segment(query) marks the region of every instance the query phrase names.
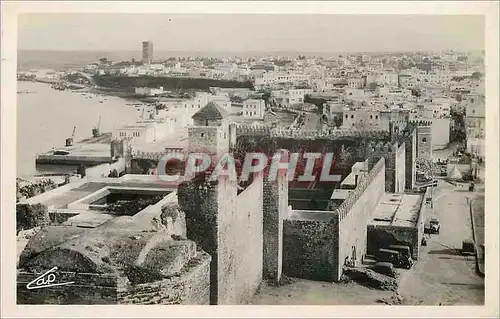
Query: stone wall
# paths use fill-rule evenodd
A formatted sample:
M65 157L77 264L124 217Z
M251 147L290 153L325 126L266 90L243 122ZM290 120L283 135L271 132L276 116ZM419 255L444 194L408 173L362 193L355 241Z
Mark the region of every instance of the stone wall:
M77 273L69 272L56 272L57 282L74 282L70 284L41 289L27 290L26 285L42 274L22 271L18 273L17 284L17 304L56 304L60 305L81 304L160 304L164 305L173 304L204 305L209 304L209 274L210 256L205 253L200 253L197 257L191 261L182 274L158 281L133 285L129 282L112 274Z
M189 150L192 152L200 152L217 153L223 146L222 142L224 141L222 134L224 134L221 127L198 126L188 127L189 143ZM226 148L228 148L229 144L229 139L228 132L226 132L226 139L227 143Z
M433 159L432 158L432 137L431 126L417 126L417 158Z
M338 215L334 213L329 213L332 215L330 220L284 220L283 267L283 271L287 276L324 281L337 281L338 257L338 233L334 231L338 223Z
M405 147L405 164L406 162L405 171L406 178L405 183L405 190L413 190L415 186L416 176L416 170L415 161L417 157L417 134L415 129L404 139Z
M238 196L235 182L222 176L217 182L210 182L203 180L195 180L181 184L178 190L179 205L186 214L187 237L195 242L212 256L210 286L210 304L240 304L248 302L257 290L262 280L263 249L262 182L262 177L254 179L253 183Z
M289 189L286 174L278 174L276 181L269 181L265 179L263 187L263 274L264 278L276 282L280 282L283 266L282 262L283 256L283 220L287 217Z
M363 256L366 252L367 224L373 211L377 206L381 198L385 192L385 161L382 157L370 171L367 177L361 180L357 187L341 205L336 211L339 216L338 228L332 231L338 232L338 263L335 275L336 280L340 280L342 267L345 260L349 259L356 265L361 263Z
M148 283L132 285L129 283L120 285L117 292L117 304L156 304L167 305L171 304L192 305L208 305L210 292L210 255L201 252L197 257L191 260L188 265L192 269L181 274L164 280Z
M243 304L248 303L260 286L262 281L263 257L263 205L262 201L263 191L262 174L259 174L247 188L237 196L236 210L230 212L233 214L220 218L219 239L219 271L223 271L219 277L219 304Z
M218 256L217 252L218 240L218 210L217 183L213 182L195 181L191 181L179 185L178 192L178 201L181 208L185 212L186 224L186 236L195 242L199 247L212 256L210 268L210 304L217 304L217 294Z
M403 142L399 147L396 143L395 146L396 150L394 155L395 157L395 188L394 192L398 193L402 193L405 191L406 177L406 146Z

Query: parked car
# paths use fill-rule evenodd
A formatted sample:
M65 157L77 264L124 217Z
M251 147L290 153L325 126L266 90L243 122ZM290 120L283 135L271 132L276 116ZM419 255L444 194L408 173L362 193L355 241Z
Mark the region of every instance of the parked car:
M447 170L447 168L445 167L441 167L440 172L440 176L442 176L446 177L448 175Z
M475 191L475 185L472 181L469 185L469 191L471 192Z
M474 255L475 253L475 244L473 240L467 239L462 242L462 249L461 251L462 255Z
M380 249L379 249L375 257L376 261L379 262L387 262L391 263L396 267L410 269L413 263L410 258L407 257L403 255L403 254L396 250L382 248Z
M377 262L372 266L372 270L373 270L378 273L392 277L396 277L396 272L395 272L393 264L389 262Z
M402 267L409 269L413 264L413 260L411 256L411 250L409 246L405 245L390 245L389 248L390 250L394 250L399 252L402 256Z
M405 245L390 245L387 249L399 251L403 256L407 257L411 257L411 251L409 246Z
M435 217L431 219L429 224L430 226L430 233L432 233L439 234L440 230L440 222L438 218L436 217Z

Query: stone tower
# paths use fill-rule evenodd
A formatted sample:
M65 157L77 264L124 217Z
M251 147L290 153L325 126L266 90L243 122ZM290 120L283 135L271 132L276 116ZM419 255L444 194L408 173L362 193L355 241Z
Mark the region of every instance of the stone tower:
M210 102L191 117L194 119L194 125L188 128L189 152L195 152L206 153L210 155L220 154L228 151L230 143L229 124L227 111L215 103Z
M431 123L426 121L418 122L417 131L417 158L432 159L432 140L431 127Z

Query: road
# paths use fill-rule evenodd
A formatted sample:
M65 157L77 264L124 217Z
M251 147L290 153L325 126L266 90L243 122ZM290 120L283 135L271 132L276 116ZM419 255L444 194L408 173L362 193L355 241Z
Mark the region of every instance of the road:
M415 304L436 305L479 305L484 304L484 279L475 273L475 256L462 256L460 252L461 244L464 239L472 239L472 233L469 200L478 194L469 192L467 186L455 186L440 180L434 194L434 215L440 219L441 227L440 234L431 235L427 246L423 246L421 256L412 269L402 275L400 283L400 293L404 298L413 300ZM432 216L426 216L428 220Z

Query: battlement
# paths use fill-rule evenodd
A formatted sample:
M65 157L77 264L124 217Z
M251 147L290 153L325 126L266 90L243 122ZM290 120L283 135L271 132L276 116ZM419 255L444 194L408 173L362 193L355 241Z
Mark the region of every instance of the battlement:
M432 121L428 120L414 119L410 119L412 120L408 120L408 122L413 124L417 126L430 126L432 125Z
M233 123L232 126L236 127L236 131L238 136L245 135L266 135L266 136L270 135L270 133L273 127L271 125L265 124L251 124Z
M307 139L334 139L347 137L360 138L380 138L388 135L389 133L384 130L356 130L348 129L350 130L338 129L329 129L320 131L314 130L302 130L284 129L276 128L271 131L271 137L284 138Z
M370 185L379 175L381 173L385 170L385 158L380 158L376 165L371 169L367 176L365 176L361 179L359 184L356 188L335 211L338 215L340 221L346 217L354 205L360 197L366 190Z

